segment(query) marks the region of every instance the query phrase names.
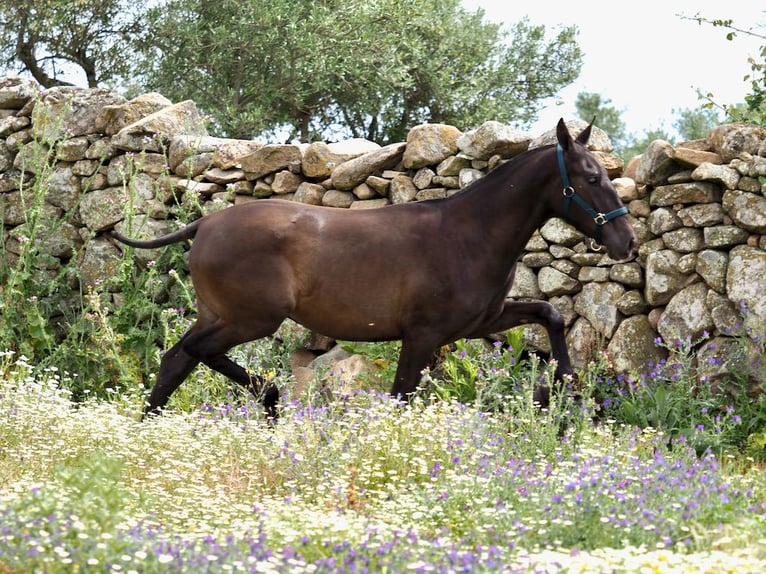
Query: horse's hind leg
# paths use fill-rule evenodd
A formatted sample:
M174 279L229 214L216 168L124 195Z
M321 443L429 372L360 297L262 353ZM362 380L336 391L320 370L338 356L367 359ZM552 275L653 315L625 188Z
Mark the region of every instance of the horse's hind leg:
M277 328L269 330L263 335L249 337L239 336L222 324L217 323L207 327L188 333L182 342L184 351L207 366L247 389L257 399L262 400L269 418L276 419L279 394L275 385L270 385L266 389L262 378L251 373L226 356L226 352L237 345L250 340L254 340L272 332Z
M550 340L552 357L557 361L555 376L557 383L561 384L565 378L572 375L572 368L564 333L564 321L560 314L550 303L543 301L506 301L502 312L496 319L483 325L475 332L470 335L471 338L479 338L524 324L541 324L546 330ZM550 398L550 389L546 386L542 386L535 391L535 400L544 407L548 406Z
M144 412L144 416L158 413L167 403L171 395L190 374L200 361L188 354L183 347L185 336L162 356L162 358L156 382L152 389Z

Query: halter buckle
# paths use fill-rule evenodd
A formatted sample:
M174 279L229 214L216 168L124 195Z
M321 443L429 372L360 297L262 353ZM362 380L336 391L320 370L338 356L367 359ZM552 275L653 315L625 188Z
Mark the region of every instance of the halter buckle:
M601 226L605 225L608 221L606 215L602 213L598 213L594 218L596 225Z

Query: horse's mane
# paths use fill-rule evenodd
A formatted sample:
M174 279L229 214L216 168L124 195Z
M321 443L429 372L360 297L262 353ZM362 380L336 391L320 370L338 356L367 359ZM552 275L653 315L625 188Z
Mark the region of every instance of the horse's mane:
M452 195L452 197L461 195L477 186L485 185L489 185L493 183L497 180L506 178L509 171L515 169L518 164L522 162L530 159L530 157L553 147L553 143L528 150L514 156L499 166L491 170L484 176L476 180L458 192Z

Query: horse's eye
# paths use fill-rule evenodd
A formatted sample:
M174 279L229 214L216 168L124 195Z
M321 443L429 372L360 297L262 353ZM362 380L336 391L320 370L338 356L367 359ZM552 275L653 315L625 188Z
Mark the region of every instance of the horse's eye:
M589 176L587 180L588 180L588 183L593 184L597 184L599 181L599 177L594 175L595 176Z

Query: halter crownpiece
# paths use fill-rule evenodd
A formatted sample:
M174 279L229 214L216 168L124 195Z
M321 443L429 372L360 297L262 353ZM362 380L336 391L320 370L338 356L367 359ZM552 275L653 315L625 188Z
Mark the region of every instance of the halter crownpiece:
M564 217L568 218L569 209L572 201L573 200L592 217L595 223L595 229L594 238L597 243L601 243L601 231L603 226L610 221L628 213L628 209L624 206L609 212L605 214L597 211L578 194L570 182L564 160L564 155L562 146L557 143L557 156L559 169L563 183L564 207Z

